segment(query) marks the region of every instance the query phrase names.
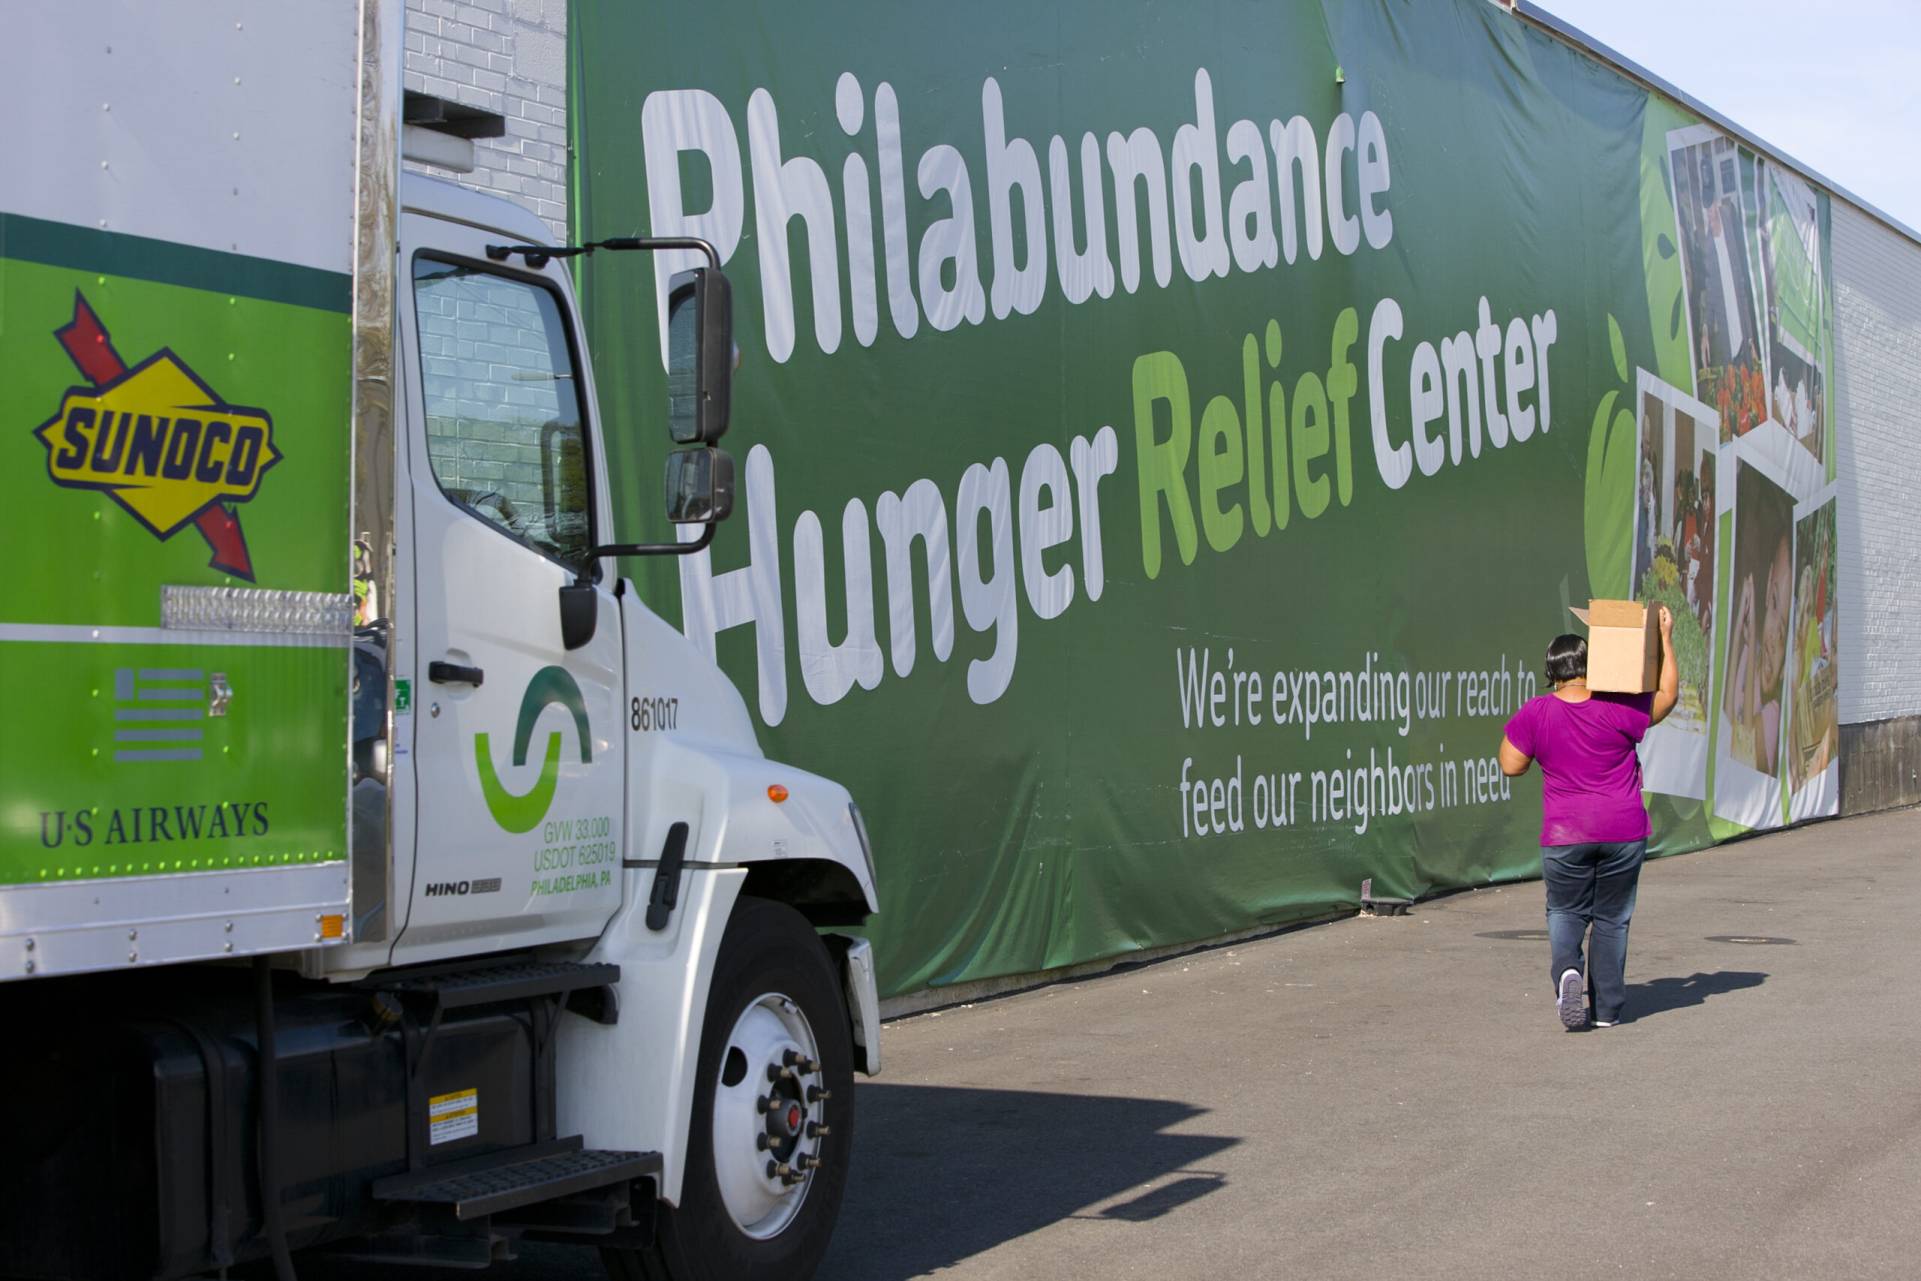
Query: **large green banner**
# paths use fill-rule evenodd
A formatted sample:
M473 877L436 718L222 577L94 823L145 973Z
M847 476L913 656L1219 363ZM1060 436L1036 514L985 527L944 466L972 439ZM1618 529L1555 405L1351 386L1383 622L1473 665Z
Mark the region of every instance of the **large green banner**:
M1590 596L1658 599L1675 609L1685 697L1643 756L1659 852L1835 809L1833 365L1826 197L1796 175L1485 0L1134 3L575 6L570 18L578 234L694 234L717 244L736 292L735 437L743 509L706 554L632 565L649 597L716 653L757 714L769 752L847 783L877 846L883 910L873 930L889 992L1042 969L1336 911L1360 891L1408 896L1536 874L1539 782L1504 780L1493 760L1505 717L1541 688L1540 653ZM658 475L659 310L667 275L693 261L601 257L583 271L598 383L620 475ZM659 501L645 479L623 495L623 537L659 528Z

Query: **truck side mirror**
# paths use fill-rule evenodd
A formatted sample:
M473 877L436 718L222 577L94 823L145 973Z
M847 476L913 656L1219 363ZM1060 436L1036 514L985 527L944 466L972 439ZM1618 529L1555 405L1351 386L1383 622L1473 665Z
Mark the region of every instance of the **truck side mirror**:
M734 465L731 456L724 450L710 447L677 451L669 454L666 461L666 504L668 519L676 524L714 524L727 518L732 509L734 494Z
M713 445L728 430L731 376L734 357L731 330L731 286L722 272L704 266L675 274L670 281L667 305L667 373L669 430L674 443L685 445Z
M559 617L563 645L568 652L579 649L592 641L596 631L598 608L595 586L591 579L583 578L573 583L563 584L559 589Z
M734 462L725 452L713 447L728 428L732 373L740 358L731 331L731 289L714 244L696 237L617 237L576 245L490 244L484 249L489 260L501 263L518 254L535 270L557 257L574 257L599 250L653 252L670 250L698 252L708 265L677 273L669 281L666 314L668 415L670 435L677 444L698 446L668 455L666 473L666 504L673 523L705 525L696 540L664 543L612 543L591 547L591 556L692 555L710 546L718 522L732 513L734 486ZM583 644L592 631L578 615L578 603L563 596L563 623L570 649L576 636Z

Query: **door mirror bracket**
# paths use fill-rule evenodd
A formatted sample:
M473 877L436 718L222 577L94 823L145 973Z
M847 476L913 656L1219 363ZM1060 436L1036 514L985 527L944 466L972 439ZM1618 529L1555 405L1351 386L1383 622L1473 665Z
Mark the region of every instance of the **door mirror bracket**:
M614 544L599 546L592 549L592 554L597 557L605 556L618 557L660 555L687 555L705 550L712 543L716 525L706 524L695 541L685 542L634 544Z
M704 549L710 544L716 526L731 513L734 495L734 467L732 457L725 450L711 447L677 451L667 456L665 478L665 502L668 518L677 525L699 524L705 527L695 541L658 544L618 544L594 548L594 555L629 556L661 554L687 555Z

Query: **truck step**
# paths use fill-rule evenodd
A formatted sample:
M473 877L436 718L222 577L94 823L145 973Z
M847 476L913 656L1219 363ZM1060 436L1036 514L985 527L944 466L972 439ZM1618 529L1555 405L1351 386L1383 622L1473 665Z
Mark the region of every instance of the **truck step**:
M612 986L620 977L619 967L615 964L520 961L478 968L469 968L377 981L374 986L403 996L432 997L442 1010L513 1001Z
M581 1149L577 1138L504 1152L445 1171L429 1171L377 1180L372 1189L376 1201L447 1207L457 1220L467 1221L656 1174L663 1168L660 1153Z

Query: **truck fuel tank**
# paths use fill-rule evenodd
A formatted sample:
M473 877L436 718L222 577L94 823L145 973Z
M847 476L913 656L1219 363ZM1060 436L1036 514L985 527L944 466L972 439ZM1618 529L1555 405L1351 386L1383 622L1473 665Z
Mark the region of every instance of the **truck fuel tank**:
M3 1010L10 1026L34 1031L15 1042L0 1073L0 1123L13 1158L0 1171L0 1276L142 1278L193 1275L268 1255L258 1188L259 1067L248 970L236 968L60 979L9 989ZM444 1011L423 1058L428 1019L419 1003L392 991L310 984L283 974L275 977L279 1157L285 1224L293 1247L392 1228L399 1212L374 1200L373 1179L519 1148L553 1135L552 1036L545 1022L561 1016L557 1002L508 999ZM409 1061L416 1066L411 1110Z

